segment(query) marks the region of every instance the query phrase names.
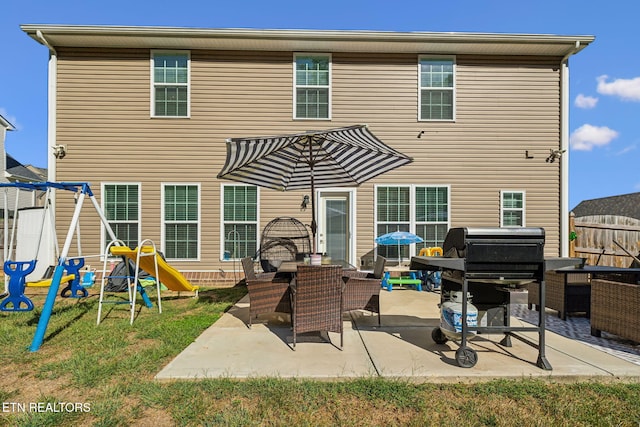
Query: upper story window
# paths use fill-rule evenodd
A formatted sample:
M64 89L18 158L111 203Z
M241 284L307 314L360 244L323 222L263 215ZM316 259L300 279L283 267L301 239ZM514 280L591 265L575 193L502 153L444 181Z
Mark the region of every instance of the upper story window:
M164 184L163 189L163 206L164 248L165 256L170 259L197 260L199 256L199 247L200 193L199 184Z
M432 121L452 121L455 117L455 62L454 58L445 58L421 57L419 61L419 120Z
M102 190L102 195L103 211L107 220L117 239L122 240L128 247L133 248L137 247L139 242L140 228L140 211L141 207L140 192L140 184L134 183L103 183ZM104 232L104 240L103 247L107 246L111 239L108 233Z
M319 54L297 54L294 58L295 75L294 90L294 118L299 119L330 119L331 75L331 56Z
M525 227L525 193L522 191L501 191L501 227Z
M157 117L189 117L190 113L189 96L190 56L189 52L178 51L172 52L157 51L152 53L152 116Z

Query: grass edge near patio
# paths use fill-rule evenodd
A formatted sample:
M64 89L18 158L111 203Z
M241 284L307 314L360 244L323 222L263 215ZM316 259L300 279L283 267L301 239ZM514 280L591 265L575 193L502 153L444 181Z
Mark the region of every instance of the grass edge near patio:
M406 380L392 380L373 377L332 382L300 379L261 378L241 380L227 378L186 381L155 381L153 376L245 294L247 289L239 287L222 289L204 289L197 299L168 293L163 294L163 314L142 307L133 326L128 325L128 311L114 308L100 326L96 326L97 298L58 300L42 348L31 354L27 348L35 329L44 295L33 295L36 311L24 313L0 313L0 358L4 372L0 377L0 394L4 405L38 403L52 411L0 411L0 425L90 425L109 426L138 424L171 425L434 425L548 425L571 421L571 425L636 425L640 418L637 402L640 395L640 385L618 381L597 382L587 381L566 383L523 378L518 380L497 380L472 384L416 384ZM89 403L90 411L55 411L56 403Z

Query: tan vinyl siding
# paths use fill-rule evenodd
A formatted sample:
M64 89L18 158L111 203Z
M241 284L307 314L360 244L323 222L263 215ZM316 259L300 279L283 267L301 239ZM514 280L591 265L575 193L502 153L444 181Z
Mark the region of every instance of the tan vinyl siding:
M332 58L332 120L292 120L293 52L191 51L191 118L150 118L150 51L146 49L58 49L57 110L57 143L67 145L67 157L57 161L57 181L89 181L99 200L101 182L142 182L142 238L150 238L160 244L161 223L160 212L162 182L201 182L201 262L175 262L178 269L212 270L232 268L220 261L220 193L222 182L214 178L225 161L225 138L232 137L270 135L366 123L381 140L415 159L414 163L376 178L357 189L357 258L374 249L374 184L450 185L451 226L499 226L500 189L526 192L526 225L546 227L548 255L558 255L560 164L544 162L550 148L559 148L560 116L560 58L456 56L456 117L454 122L421 122L417 120L418 92L417 54L350 54L331 52ZM302 213L299 208L304 191L284 193L260 189L260 228L276 216L294 216L310 224L311 208ZM100 229L88 206L81 220L83 252L97 254ZM69 197L58 196L58 224L68 224L73 207ZM66 231L62 225L58 230L60 240ZM524 159L526 149L535 159Z

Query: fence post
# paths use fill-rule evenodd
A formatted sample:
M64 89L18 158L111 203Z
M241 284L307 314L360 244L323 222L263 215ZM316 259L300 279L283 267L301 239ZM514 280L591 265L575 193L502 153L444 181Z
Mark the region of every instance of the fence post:
M569 229L570 235L575 232L575 215L573 211L571 211L569 215ZM570 241L569 246L569 255L570 257L574 257L576 256L575 249L575 245L576 247L575 240L577 239L572 239L569 237Z

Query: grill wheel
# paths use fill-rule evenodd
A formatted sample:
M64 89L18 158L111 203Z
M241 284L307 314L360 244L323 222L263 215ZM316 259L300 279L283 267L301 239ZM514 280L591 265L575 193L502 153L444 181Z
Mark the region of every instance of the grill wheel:
M470 368L476 365L478 358L476 351L468 347L461 347L456 350L456 360L459 366L465 368Z

